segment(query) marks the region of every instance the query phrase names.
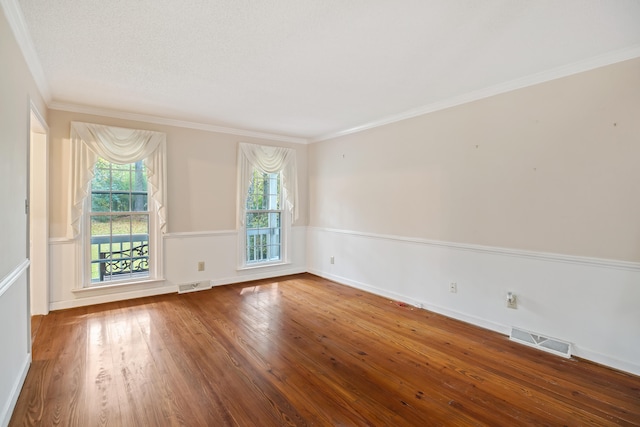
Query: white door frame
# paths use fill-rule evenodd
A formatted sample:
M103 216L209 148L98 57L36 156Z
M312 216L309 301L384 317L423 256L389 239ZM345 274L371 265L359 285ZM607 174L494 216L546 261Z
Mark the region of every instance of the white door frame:
M29 257L30 261L29 278L29 295L31 315L48 315L50 303L49 280L49 187L48 183L49 165L49 129L38 109L31 102L30 111L29 166L28 214L29 222Z

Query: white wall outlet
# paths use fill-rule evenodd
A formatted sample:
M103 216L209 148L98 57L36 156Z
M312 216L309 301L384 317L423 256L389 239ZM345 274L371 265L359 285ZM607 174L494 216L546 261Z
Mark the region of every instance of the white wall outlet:
M457 293L457 283L453 282L451 282L449 288L450 292L453 293Z
M517 309L517 296L512 292L507 292L506 299L506 304L507 308L516 309Z
M334 256L331 256L330 259L330 264L335 264L335 260Z
M205 269L205 262L203 261L199 261L198 264L197 270L200 271L204 271Z

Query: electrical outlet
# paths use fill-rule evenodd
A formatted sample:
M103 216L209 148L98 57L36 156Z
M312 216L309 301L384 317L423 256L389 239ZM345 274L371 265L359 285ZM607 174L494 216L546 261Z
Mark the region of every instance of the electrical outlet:
M330 259L330 264L335 264L335 260L334 256L331 256Z
M511 292L508 292L506 298L506 304L507 308L516 309L517 309L517 298L515 294Z
M457 283L453 282L451 283L449 288L451 293L457 293Z
M204 261L200 261L199 263L198 261L198 266L197 270L200 271L204 271L205 269L205 263Z

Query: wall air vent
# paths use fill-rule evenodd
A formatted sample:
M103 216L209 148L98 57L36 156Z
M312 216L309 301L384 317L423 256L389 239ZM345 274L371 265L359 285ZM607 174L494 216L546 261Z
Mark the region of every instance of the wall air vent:
M178 294L193 292L202 290L211 289L212 285L210 281L202 281L200 282L195 282L183 284L178 285Z
M548 352L567 358L571 357L571 344L557 339L547 337L520 329L518 328L512 327L510 336L510 340L536 348Z

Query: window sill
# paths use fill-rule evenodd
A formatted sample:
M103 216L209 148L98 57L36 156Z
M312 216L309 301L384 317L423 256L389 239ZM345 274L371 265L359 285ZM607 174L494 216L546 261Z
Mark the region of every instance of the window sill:
M87 287L72 289L73 293L80 297L85 297L122 292L126 292L154 288L165 284L165 280L162 278L157 278L155 279L150 279L137 281L133 282L129 281L125 281L118 283L88 286Z
M293 264L289 261L278 261L279 262L253 264L245 265L244 265L237 267L237 271L251 270L260 269L271 267L275 267Z

